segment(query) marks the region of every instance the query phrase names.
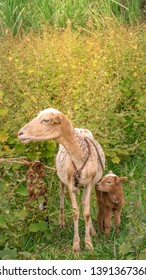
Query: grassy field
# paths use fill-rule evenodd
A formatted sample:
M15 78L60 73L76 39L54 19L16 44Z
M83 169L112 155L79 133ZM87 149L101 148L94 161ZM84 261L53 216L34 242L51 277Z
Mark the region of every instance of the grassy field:
M46 6L48 1L38 1L20 1L0 1L1 14L0 25L1 38L0 45L0 66L1 70L0 85L0 158L10 158L26 156L30 162L39 159L49 166L53 168L58 147L53 141L42 143L22 145L17 137L18 130L41 110L48 107L53 107L60 110L67 115L75 127L85 127L91 130L96 139L103 147L106 157L106 172L111 169L119 176L127 176L128 180L123 187L125 198L125 204L122 215L121 232L119 236L115 236L113 228L109 237L99 234L93 238L94 252L90 252L84 249L84 221L81 209L80 224L81 252L75 255L72 250L73 227L71 203L67 192L65 203L66 226L64 230L58 227L59 203L59 181L54 171L48 169L44 182L48 189L48 203L46 211L38 211L38 202L33 202L33 210L28 210L26 203L27 196L26 185L26 176L27 168L23 165L0 162L0 259L126 259L146 259L146 190L145 186L146 174L145 156L146 150L146 120L145 106L146 102L145 87L145 24L141 16L144 12L144 1L101 1L100 8L97 1L81 1L78 7L76 1L52 1L50 6ZM97 213L94 191L92 192L91 213L95 227L98 233L96 217ZM78 194L78 200L81 200L82 188ZM73 9L71 9L71 2L73 2ZM48 216L49 223L45 220Z
M92 238L94 247L93 253L85 249L84 244L84 221L81 208L79 227L81 242L81 252L76 254L72 252L73 226L71 204L68 194L66 194L65 205L65 210L66 228L60 229L58 225L59 205L59 184L58 179L55 174L49 173L46 180L46 184L48 187L48 199L47 212L38 211L38 203L33 203L33 210L31 211L26 208L26 193L24 189L25 183L21 181L24 176L24 168L19 169L15 168L5 171L5 175L1 183L1 192L3 196L1 199L1 211L4 213L0 215L0 221L1 231L0 238L1 246L0 257L3 259L39 259L43 260L52 259L82 259L86 260L97 259L146 259L146 213L145 202L146 196L145 181L146 169L143 163L144 159L138 158L134 160L130 159L129 161L117 166L109 163L108 168L112 168L115 173L119 175L128 177L128 181L124 184L123 189L125 196L125 205L123 209L122 216L121 231L119 236L115 236L113 227L109 238L98 232L96 217L97 213L94 191L92 196L91 213L95 228L98 234L97 237ZM81 199L82 189L78 194L78 202ZM49 225L45 220L47 214L49 221ZM7 185L3 183L7 181Z

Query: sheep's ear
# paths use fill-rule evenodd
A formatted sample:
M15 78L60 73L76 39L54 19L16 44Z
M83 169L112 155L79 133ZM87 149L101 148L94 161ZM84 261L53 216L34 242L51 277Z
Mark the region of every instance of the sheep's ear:
M50 119L50 123L53 124L60 124L62 121L62 117L58 115L59 116L56 116Z
M116 180L116 184L119 184L124 182L127 181L127 177L117 177Z

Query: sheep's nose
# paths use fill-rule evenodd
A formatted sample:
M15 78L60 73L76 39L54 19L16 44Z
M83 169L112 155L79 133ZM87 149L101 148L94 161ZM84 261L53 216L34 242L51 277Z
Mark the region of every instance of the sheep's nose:
M23 135L24 133L23 132L19 132L18 135L19 136Z

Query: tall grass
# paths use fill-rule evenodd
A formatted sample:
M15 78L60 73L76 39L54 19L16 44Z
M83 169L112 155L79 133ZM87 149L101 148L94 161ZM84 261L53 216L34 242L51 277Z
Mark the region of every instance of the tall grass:
M6 33L9 31L14 34L19 33L21 26L22 28L23 18L23 14L26 8L20 5L19 5L17 0L11 0L13 1L7 0L3 1L0 1L0 28L2 33Z
M144 0L99 0L101 1L85 0L78 1L66 0L63 1L59 0L54 0L50 1L46 0L38 1L40 0L31 0L33 1L25 0L21 1L17 0L0 0L0 33L3 35L9 32L15 35L21 32L32 30L37 31L41 29L45 25L54 26L57 28L65 28L67 24L67 20L70 20L73 28L81 27L88 28L92 26L97 27L104 25L107 19L112 18L120 22L127 22L131 24L134 24L138 22L141 14L140 10L144 5Z

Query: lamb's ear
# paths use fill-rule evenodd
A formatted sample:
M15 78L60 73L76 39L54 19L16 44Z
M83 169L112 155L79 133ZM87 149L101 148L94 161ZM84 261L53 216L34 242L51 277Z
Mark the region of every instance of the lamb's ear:
M50 123L53 124L60 124L62 121L62 117L59 115L55 116L54 117L50 119Z
M117 177L116 180L116 184L119 184L124 182L127 181L127 177Z

